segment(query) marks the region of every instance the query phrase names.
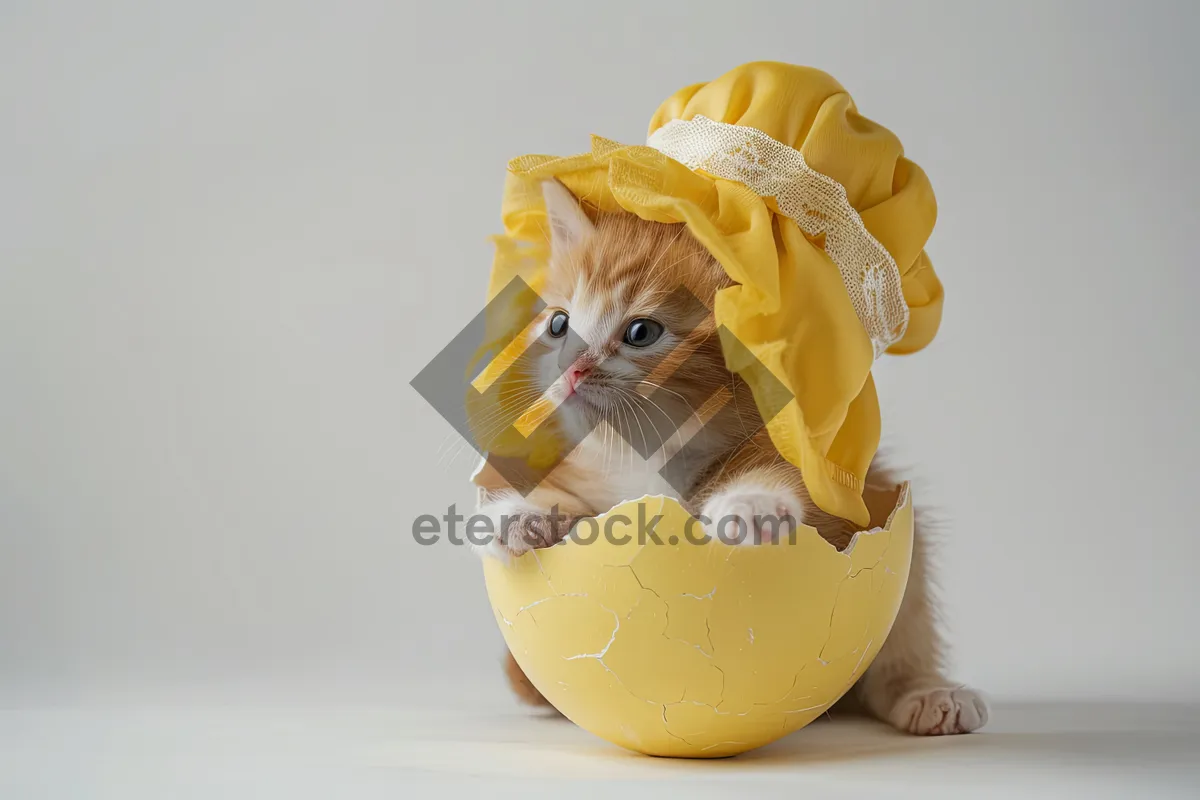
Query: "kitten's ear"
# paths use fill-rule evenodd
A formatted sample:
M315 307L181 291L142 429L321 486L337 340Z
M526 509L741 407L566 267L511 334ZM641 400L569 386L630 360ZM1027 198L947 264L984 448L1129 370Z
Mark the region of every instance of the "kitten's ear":
M594 232L594 226L570 191L559 180L551 179L542 183L544 201L550 228L552 252L560 253L578 246Z

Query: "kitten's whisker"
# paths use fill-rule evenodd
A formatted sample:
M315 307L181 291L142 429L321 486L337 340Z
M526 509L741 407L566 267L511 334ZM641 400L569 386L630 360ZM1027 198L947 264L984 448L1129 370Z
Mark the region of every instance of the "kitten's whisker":
M606 422L604 425L604 453L605 455L602 469L606 475L610 473L611 441L613 430L612 425Z
M649 386L655 389L666 392L680 399L687 407L690 413L695 413L695 409L684 395L676 391L669 389L662 385L648 379L644 379L639 382L639 386ZM646 395L640 395L648 399Z
M645 431L641 424L639 417L642 413L641 409L626 396L634 397L637 395L626 387L617 387L620 393L618 398L624 405L630 409L633 420L637 425L642 441L642 449L645 450L649 448L649 441L646 437ZM657 452L657 448L653 453L647 453L644 457L649 458ZM653 427L653 421L647 416L648 423Z
M514 427L516 422L532 407L525 405L494 409L485 415L473 419L471 424L473 435L490 438L510 427Z
M531 409L538 396L534 394L527 397L519 397L507 398L498 402L490 408L471 417L471 421L478 425L483 424L489 424L500 419L507 418L514 421Z
M618 430L617 445L620 449L620 459L618 465L618 469L624 469L624 462L625 452L628 448L630 455L630 469L632 469L633 463L632 454L633 450L628 444L627 435L631 433L632 429L627 428L625 410L622 403L614 404L614 411L616 412L617 422L619 426ZM619 401L622 399L618 392L614 398Z
M637 415L637 407L623 394L618 394L618 399L626 406L630 409L632 419L637 425L642 441L642 450L648 450L648 443L644 430ZM651 453L646 453L645 457L650 457ZM632 466L632 455L631 457L631 468Z
M688 420L678 421L657 403L648 397L644 400L664 416L673 429L673 433L663 445L665 447L673 439L678 442L677 453L685 448L686 442L683 438L683 429ZM689 409L690 413L688 419L695 416L695 412L691 410L691 406L685 400L685 404Z
M627 389L626 390L633 399L647 402L668 420L674 429L672 435L664 439L649 413L644 409L638 407L654 430L658 447L655 451L655 455L665 449L672 439L678 439L681 450L684 444L681 431L683 425L676 425L672 417L668 413L649 398Z

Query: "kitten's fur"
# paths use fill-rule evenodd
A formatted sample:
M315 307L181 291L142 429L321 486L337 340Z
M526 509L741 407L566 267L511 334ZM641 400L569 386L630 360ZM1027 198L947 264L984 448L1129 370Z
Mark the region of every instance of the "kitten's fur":
M814 526L834 547L845 547L856 527L817 508L809 498L799 471L777 454L746 383L726 369L711 309L716 292L732 283L721 267L683 226L646 222L631 214L602 214L594 224L563 185L551 180L544 185L552 255L544 298L549 306L537 328L530 387L564 404L561 420L586 439L526 498L513 491L487 492L480 510L494 518L496 531L503 517L511 521L502 538L481 549L484 555L505 558L564 538L569 524L550 526L546 512L554 508L568 520L599 514L625 500L648 494L671 495L708 520L737 519L747 545L773 535L762 520L783 517ZM941 644L928 591L925 542L919 513L909 583L892 632L850 699L899 729L918 734L969 733L985 724L988 710L980 695L947 681L941 674ZM661 338L644 348L623 340L630 322L651 319L662 325ZM505 669L515 692L525 703L546 704L509 654ZM681 493L662 479L658 469L687 442L686 471L671 483L688 488ZM628 444L679 427L670 421L688 422L647 459ZM717 391L726 404L721 424L701 425L702 404ZM675 375L668 386L646 397L672 374L675 354L694 351L685 375ZM550 319L559 310L569 314L569 330L580 338L551 336ZM897 486L900 480L875 464L866 481L873 486ZM709 530L727 541L733 531Z

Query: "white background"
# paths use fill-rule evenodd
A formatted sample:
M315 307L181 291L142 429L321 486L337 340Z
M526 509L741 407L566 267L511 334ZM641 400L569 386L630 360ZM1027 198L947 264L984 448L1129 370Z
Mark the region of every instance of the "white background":
M1200 698L1195 618L1200 599L1200 553L1191 505L1197 494L1197 230L1198 16L1195 3L570 3L69 2L8 2L0 10L0 703L82 702L111 695L291 691L366 700L447 679L463 686L495 682L502 649L474 558L462 548L414 544L412 519L470 503L470 454L407 383L482 304L506 159L529 152L566 155L587 149L589 133L640 144L654 108L673 91L754 59L817 65L846 85L864 114L893 129L933 181L941 213L929 250L948 293L943 328L930 349L878 368L887 437L918 478L917 501L936 501L951 520L939 548L946 623L955 646L955 676L1004 698Z

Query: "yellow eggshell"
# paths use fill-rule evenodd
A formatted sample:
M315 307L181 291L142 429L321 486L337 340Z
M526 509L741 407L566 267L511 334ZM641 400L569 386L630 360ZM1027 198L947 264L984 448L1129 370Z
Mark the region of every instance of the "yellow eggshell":
M648 755L721 758L759 747L810 723L841 697L869 667L894 622L907 580L912 550L913 518L908 484L883 498L891 512L881 526L859 533L842 553L803 525L794 540L771 545L735 546L715 540L697 542L703 530L675 500L651 496L619 505L597 519L597 534L590 543L569 539L551 548L532 551L508 564L485 559L486 586L498 624L518 664L541 693L572 722L613 743ZM662 544L638 535L639 505L644 520L663 515L653 531Z

